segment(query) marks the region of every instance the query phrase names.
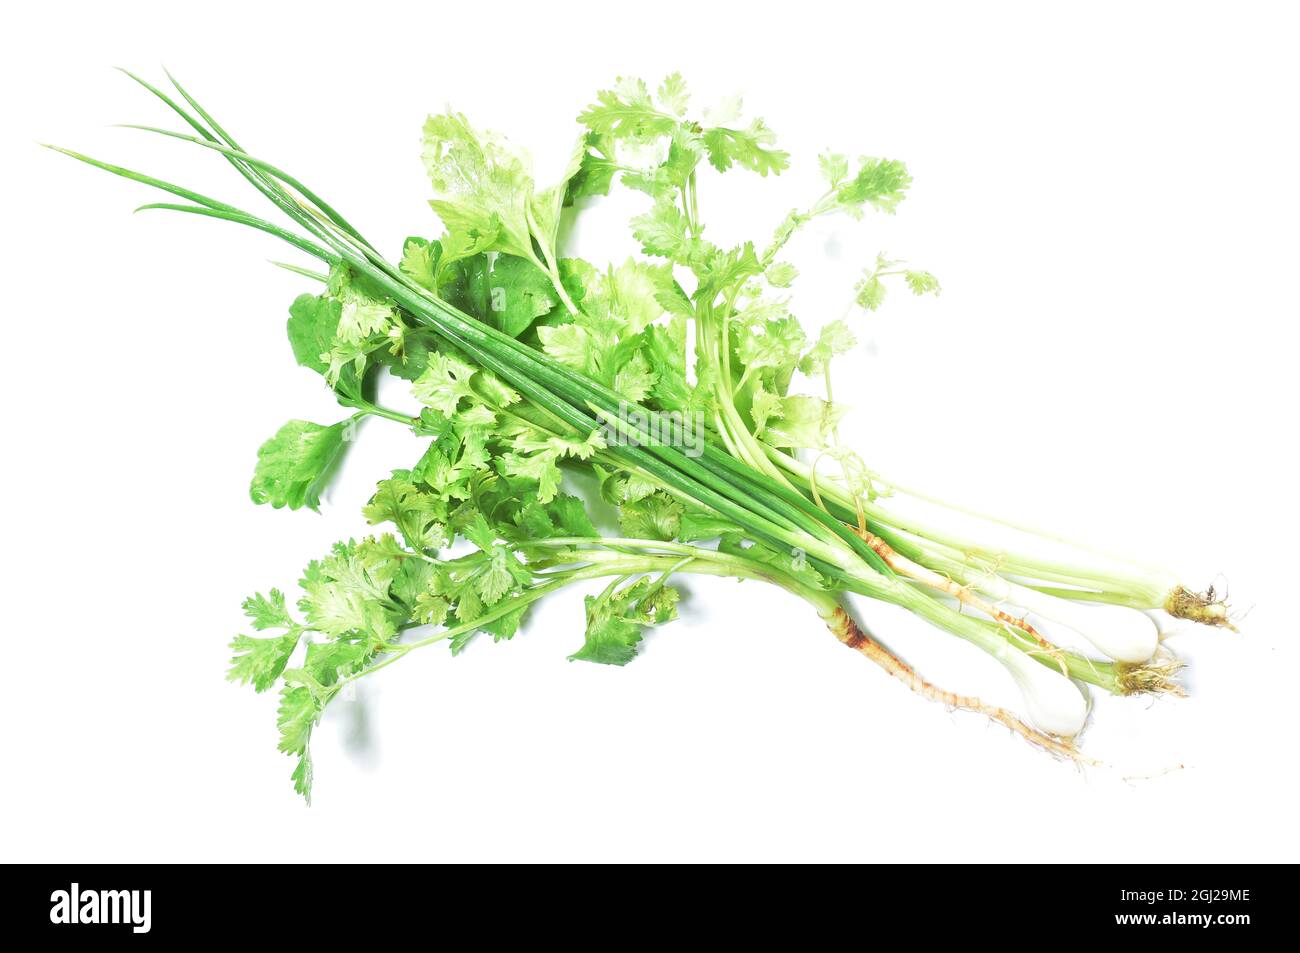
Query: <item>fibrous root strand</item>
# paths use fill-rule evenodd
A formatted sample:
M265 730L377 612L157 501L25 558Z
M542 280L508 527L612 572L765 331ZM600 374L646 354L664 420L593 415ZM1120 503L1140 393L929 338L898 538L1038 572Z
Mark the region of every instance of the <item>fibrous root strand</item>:
M1212 585L1204 593L1196 593L1180 585L1172 589L1166 599L1164 608L1171 616L1213 626L1222 627L1237 631L1230 618L1226 599L1218 597Z
M989 705L974 697L955 694L926 681L910 665L866 634L843 608L838 608L831 614L823 617L828 627L840 642L864 655L920 695L944 705L950 709L979 713L1006 727L1035 746L1052 754L1082 764L1094 765L1099 763L1084 756L1071 740L1037 730L1006 709Z

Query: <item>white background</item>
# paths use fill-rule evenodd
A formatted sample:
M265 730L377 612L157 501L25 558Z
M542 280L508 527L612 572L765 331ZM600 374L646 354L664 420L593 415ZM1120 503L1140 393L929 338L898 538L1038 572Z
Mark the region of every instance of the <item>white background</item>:
M179 4L23 5L7 13L4 206L6 429L3 493L5 683L0 698L0 858L50 861L171 860L1296 860L1294 492L1298 257L1297 20L1285 4L1026 5L673 3L646 4L221 4L192 14ZM417 442L383 421L370 426L321 515L253 507L245 491L258 444L291 416L331 422L339 412L311 373L293 366L282 319L304 281L264 263L292 253L232 225L129 211L152 194L35 147L51 140L247 202L257 199L217 158L106 123L175 123L112 65L160 77L164 62L248 145L308 180L393 254L406 234L437 234L417 153L421 119L447 103L532 150L542 179L566 157L578 110L617 75L683 71L702 105L739 89L794 155L790 173L773 182L740 172L702 184L702 212L718 242L765 237L783 213L815 192L815 153L824 148L906 159L916 183L897 217L820 223L796 243L798 313L812 327L841 311L859 271L881 248L936 272L945 290L938 300L893 300L876 316L854 318L864 343L839 385L856 410L846 432L872 465L958 499L1051 525L1167 565L1194 587L1228 579L1243 634L1195 630L1170 641L1191 664L1187 701L1099 700L1085 749L1109 766L1084 772L1048 759L980 719L927 704L836 643L807 609L754 584L691 581L684 619L655 633L626 669L567 663L583 629L578 594L546 604L512 643L480 642L458 660L433 647L374 677L316 731L317 800L308 810L289 788L290 760L275 751L274 700L221 680L244 594L294 584L300 567L336 539L364 531L359 512L375 479L417 458ZM873 630L947 687L1019 704L994 662L896 611L861 607ZM641 206L631 195L590 210L576 249L596 260L633 251L622 221Z

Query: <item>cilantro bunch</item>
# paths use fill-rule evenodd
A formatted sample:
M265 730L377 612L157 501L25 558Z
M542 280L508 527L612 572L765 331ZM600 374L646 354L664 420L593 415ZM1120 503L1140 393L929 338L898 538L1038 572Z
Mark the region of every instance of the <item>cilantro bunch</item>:
M584 632L570 659L620 666L635 658L644 630L676 618L680 573L715 575L774 584L811 604L836 637L928 697L984 713L1044 749L1073 758L1087 709L1084 684L1117 693L1176 691L1175 661L1161 655L1139 609L1162 605L1188 618L1226 624L1222 604L1133 565L982 545L940 525L921 525L888 505L894 487L841 442L830 367L855 347L852 311L880 309L892 282L918 295L939 294L935 276L880 255L846 291L846 316L811 331L792 313L788 290L800 274L785 253L802 228L821 215L894 214L912 181L898 160L825 154L819 160L826 186L805 206L777 216L771 236L730 246L713 243L700 216L700 193L711 174L778 175L791 162L762 118L744 119L738 98L696 115L683 78L674 73L653 91L639 79L621 79L581 112L576 143L560 182L538 184L525 154L451 110L426 119L421 153L440 234L406 239L396 260L388 259L324 199L287 172L249 153L174 79L172 94L132 76L185 122L189 133L141 127L209 150L226 160L287 222L278 224L184 187L70 152L77 159L177 197L145 206L222 219L263 231L305 253L316 266L285 265L312 284L290 307L286 333L296 362L316 372L346 412L335 422L288 421L259 447L249 493L258 505L315 509L361 419L375 416L424 437L425 451L381 480L361 514L369 528L305 566L295 599L274 588L243 603L255 636L237 635L228 676L259 691L279 690L279 749L295 758L294 787L311 795L310 739L325 709L345 686L438 641L458 654L473 638L511 639L535 601L567 585L587 584ZM1025 717L932 686L857 626L840 603L851 592L901 605L996 657L1026 694ZM644 209L629 223L644 257L593 263L563 254L562 224L617 186L644 194ZM403 378L422 410L414 415L383 406L374 398L380 374ZM1025 610L1084 639L1068 648L1049 641ZM597 530L588 509L597 497L617 512L617 534ZM1097 621L1103 611L1123 611L1127 622ZM589 499L571 492L585 473Z

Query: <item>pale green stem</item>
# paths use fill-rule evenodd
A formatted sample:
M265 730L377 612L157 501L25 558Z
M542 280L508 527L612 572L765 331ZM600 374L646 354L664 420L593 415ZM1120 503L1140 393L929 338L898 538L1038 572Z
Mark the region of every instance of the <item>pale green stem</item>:
M1161 607L1170 586L1163 580L1154 578L1151 574L1132 571L1109 571L1102 567L1072 562L1067 559L1050 559L1038 554L1009 547L990 547L976 540L914 518L903 517L872 501L864 501L847 492L836 480L819 481L819 491L849 510L861 505L869 519L920 538L920 543L937 543L963 554L964 559L978 558L997 567L1001 572L1023 577L1044 579L1096 590L1150 608ZM788 471L805 479L812 477L811 467L769 446L767 451L770 458ZM1088 598L1087 594L1081 593L1074 598Z

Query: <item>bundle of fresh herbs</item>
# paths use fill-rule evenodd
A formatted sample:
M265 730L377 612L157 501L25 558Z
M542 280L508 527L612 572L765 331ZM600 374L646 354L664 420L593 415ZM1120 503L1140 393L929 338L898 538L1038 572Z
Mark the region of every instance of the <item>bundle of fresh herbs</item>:
M295 788L311 795L310 737L327 705L348 685L426 646L445 641L455 654L477 635L511 639L534 601L571 584L587 583L585 637L570 658L620 666L635 658L643 630L677 616L676 575L695 573L769 582L808 602L837 637L931 700L987 715L1052 754L1085 761L1073 742L1088 717L1088 685L1114 694L1177 693L1177 661L1161 644L1149 608L1214 625L1230 624L1223 602L1182 587L1169 575L1015 527L1015 545L983 543L944 521L920 522L894 503L910 493L872 471L839 437L843 410L833 401L831 367L856 344L847 320L833 320L811 335L791 313L787 294L799 271L784 255L792 236L821 215L893 214L912 183L901 161L822 154L823 193L779 221L771 238L722 248L705 237L699 188L712 174L778 175L790 160L762 119L741 120L738 100L694 119L685 83L674 73L652 92L640 79L621 79L578 116L582 131L561 181L539 188L524 154L450 110L424 122L422 156L442 237L407 239L396 261L386 258L314 190L245 149L173 79L173 94L132 76L186 123L186 133L139 126L209 150L229 163L285 219L281 225L177 185L67 151L76 159L169 193L177 200L146 205L234 222L274 235L319 263L287 266L315 284L290 306L287 331L296 362L317 372L349 413L336 423L290 420L259 448L250 487L254 503L316 509L323 485L362 417L383 418L428 439L424 454L380 482L362 514L374 531L307 564L296 601L274 588L243 603L256 636L238 635L228 678L279 694L280 749L295 758ZM935 687L859 628L841 605L848 592L903 606L996 658L1024 692L1023 716ZM617 184L645 194L644 212L630 222L645 257L597 264L561 254L561 220ZM855 285L856 306L874 312L891 289L938 295L936 277L880 256ZM604 502L618 508L617 536L599 534L565 471L588 470ZM377 404L375 382L382 373L404 378L423 409L415 416ZM1049 642L1033 620L1047 620L1070 644Z

